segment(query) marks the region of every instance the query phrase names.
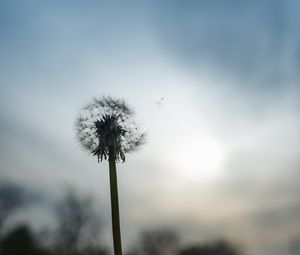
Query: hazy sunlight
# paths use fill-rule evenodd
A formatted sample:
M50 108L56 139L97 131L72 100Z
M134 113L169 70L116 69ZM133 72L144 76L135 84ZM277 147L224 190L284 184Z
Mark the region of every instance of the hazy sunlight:
M182 137L177 140L178 144L170 148L170 164L172 164L180 176L190 179L194 181L199 181L203 182L212 181L220 175L225 156L224 147L219 141L211 136L203 134L189 134L188 136Z

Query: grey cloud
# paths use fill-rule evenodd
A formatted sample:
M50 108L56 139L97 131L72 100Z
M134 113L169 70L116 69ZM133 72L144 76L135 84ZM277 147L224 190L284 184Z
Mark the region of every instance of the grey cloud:
M225 73L240 77L243 84L239 84L242 88L257 86L257 77L261 79L259 85L265 89L285 86L288 81L299 77L298 73L299 61L299 47L300 35L297 29L300 23L299 15L294 10L299 8L299 3L292 1L277 0L275 1L253 1L249 2L231 1L224 3L217 1L191 1L187 2L175 1L167 1L158 5L160 10L158 30L167 52L186 65L188 70L192 70L196 73L208 67L218 68L220 73Z

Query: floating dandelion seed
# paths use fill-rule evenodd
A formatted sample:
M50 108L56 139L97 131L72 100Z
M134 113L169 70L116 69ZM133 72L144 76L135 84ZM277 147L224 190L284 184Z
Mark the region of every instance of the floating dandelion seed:
M125 154L134 150L140 146L144 141L145 134L139 131L139 130L132 118L134 114L133 110L128 107L124 101L119 99L113 99L109 97L104 97L100 99L95 99L82 109L76 122L76 130L78 138L82 146L99 159L98 162L104 159L109 161L110 184L111 198L112 225L114 248L115 255L122 255L119 213L118 192L117 183L116 162L125 162Z

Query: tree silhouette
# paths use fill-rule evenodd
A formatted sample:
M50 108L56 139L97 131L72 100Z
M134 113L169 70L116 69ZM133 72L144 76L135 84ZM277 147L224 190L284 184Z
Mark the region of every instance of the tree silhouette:
M187 247L180 251L178 255L237 255L241 254L241 253L237 247L227 241L223 240L219 240L211 243L206 244L202 244L194 246Z
M99 246L99 237L101 226L100 217L96 213L93 206L93 201L88 197L82 197L73 191L69 190L67 192L56 208L56 214L58 225L54 235L54 244L56 253L63 255L64 254L88 254L92 253L87 250L96 250L100 253L105 254L104 249L101 250L101 246Z
M117 99L113 99L109 97L104 97L100 99L93 99L93 101L82 109L76 122L76 129L78 138L82 146L99 159L98 162L104 159L109 161L110 184L111 200L112 225L114 248L115 255L121 255L122 251L119 214L118 191L117 183L116 162L125 161L125 153L135 150L138 146L142 144L144 140L144 133L139 132L138 128L132 119L134 112L123 100Z
M24 195L25 191L22 188L15 184L8 182L4 182L0 184L0 229L7 218L12 215L13 212L24 204L24 199L25 201Z
M47 255L50 254L40 247L39 246L36 241L33 234L27 226L23 225L22 225L20 226L19 226L1 240L1 254L4 255L18 255L22 254L31 255Z
M127 254L152 255L161 255L176 254L179 246L180 240L178 233L171 229L156 229L158 230L145 231L140 234L140 237L137 243Z

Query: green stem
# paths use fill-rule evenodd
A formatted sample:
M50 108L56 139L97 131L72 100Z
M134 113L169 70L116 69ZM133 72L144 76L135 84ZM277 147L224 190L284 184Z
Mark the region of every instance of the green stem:
M112 225L113 238L114 250L114 255L122 255L122 246L121 241L120 224L119 209L118 196L117 177L116 166L116 162L115 157L110 154L109 159L110 184L111 200L111 205Z

